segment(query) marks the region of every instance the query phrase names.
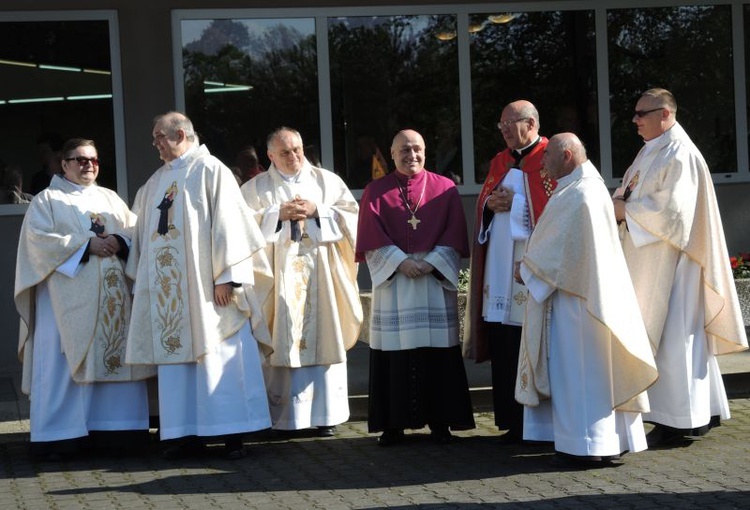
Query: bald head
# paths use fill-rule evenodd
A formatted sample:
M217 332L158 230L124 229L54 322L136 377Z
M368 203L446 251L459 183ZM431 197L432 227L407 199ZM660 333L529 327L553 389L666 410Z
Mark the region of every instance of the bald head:
M189 142L193 141L195 137L194 127L190 119L184 114L180 112L172 111L159 116L154 119L154 125L159 124L164 127L165 131L168 135L175 135L178 131L182 131Z
M167 163L179 157L187 151L193 144L197 140L192 123L187 116L179 112L172 111L158 116L154 119L154 123L152 131L153 144L159 152L160 158Z
M533 143L538 137L540 122L538 112L534 105L530 102L526 100L520 100L509 103L503 110L498 126L509 149L519 150Z
M580 139L574 133L560 133L551 138L546 148L542 163L545 171L548 176L553 179L558 179L571 173L577 167L584 163L587 159L586 151Z
M414 175L422 171L424 167L425 157L425 145L422 135L413 130L407 129L397 133L393 140L391 148L391 156L395 164L397 171L405 175Z

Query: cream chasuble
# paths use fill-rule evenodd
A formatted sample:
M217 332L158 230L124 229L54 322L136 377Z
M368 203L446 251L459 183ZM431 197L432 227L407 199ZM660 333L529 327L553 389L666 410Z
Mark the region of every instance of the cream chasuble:
M623 177L623 186L615 191L614 196L626 196L626 221L619 225L623 248L648 333L655 352L658 347L669 309L669 297L672 291L678 260L682 253L702 268L703 302L705 313L705 328L713 353L719 355L747 349L747 338L731 271L724 233L711 176L705 161L682 127L677 122L673 127L656 139L647 142ZM647 235L637 236L639 229Z
M131 311L130 291L125 279L123 262L117 257L100 258L92 255L86 263L79 262L89 240L97 233L101 235L117 234L128 240L136 218L115 192L95 185L86 187L77 185L59 176L54 176L49 187L37 196L29 207L22 226L17 258L15 300L21 319L19 354L24 363L23 389L27 392L30 387L31 351L28 347L33 339L35 286L46 281L62 346L73 380L80 382L130 381L147 378L155 374L154 369L132 368L124 364L124 352Z
M356 278L358 265L354 262L358 208L357 202L342 180L336 174L306 163L297 175L287 178L272 165L267 172L260 174L242 186L242 194L255 215L267 242L265 254L273 267L274 279L257 283L256 289L273 341L274 352L266 361L273 367L299 367L345 363L347 350L357 342L363 317ZM294 225L289 221L279 222L279 205L298 196L315 203L318 211L318 218L309 218Z
M270 340L260 316L251 285L261 279L270 277L260 262L244 275L232 274L232 281L248 285L234 289L234 305L219 307L214 304L214 287L232 268L247 261L265 243L242 198L231 171L209 153L205 146L192 148L180 158L159 168L138 192L133 209L139 216L127 269L128 276L134 279L133 316L139 319L133 322L128 340L126 362L132 364L170 364L194 362L215 349L217 344L237 332L250 317L254 335L259 342L267 344Z
M609 355L603 362L608 364L611 375L611 408L626 411L641 412L649 410L645 391L657 378L656 367L633 288L619 242L612 203L600 175L589 161L561 179L530 238L522 267L556 290L584 300L585 308L591 319L605 326L597 337L588 340L604 344ZM524 405L537 406L542 399L549 398L548 350L550 318L550 299L540 303L532 299L527 302L521 345L515 398Z

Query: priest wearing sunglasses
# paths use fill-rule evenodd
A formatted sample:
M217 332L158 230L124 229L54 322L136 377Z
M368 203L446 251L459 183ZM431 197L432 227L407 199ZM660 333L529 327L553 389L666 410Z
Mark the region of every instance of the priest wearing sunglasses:
M100 164L94 142L86 139L71 139L63 146L62 174L54 175L49 186L34 197L25 215L20 234L16 269L15 302L21 318L19 356L23 363L23 391L30 395L31 454L46 460L57 460L78 453L87 441L98 449L107 446L132 449L134 437L139 436L145 442L148 438L148 403L145 379L156 373L152 367L131 367L124 364L124 351L130 319L131 297L125 278L124 265L129 253L129 233L136 219L118 194L96 184Z
M731 271L720 215L710 172L703 156L676 119L677 105L673 94L664 89L656 88L645 91L636 103L632 120L645 144L625 174L621 186L613 195L616 218L619 222L623 249L656 360L659 378L648 391L651 411L643 415L643 419L656 425L647 437L650 446L666 446L683 444L693 437L703 435L729 417L729 407L716 356L747 349L747 338Z

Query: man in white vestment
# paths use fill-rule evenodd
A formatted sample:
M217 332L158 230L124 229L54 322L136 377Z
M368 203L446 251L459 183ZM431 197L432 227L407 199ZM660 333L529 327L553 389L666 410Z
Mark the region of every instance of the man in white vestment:
M71 139L63 147L62 175L54 175L49 186L32 199L23 221L18 248L14 301L21 318L19 356L23 363L23 391L30 396L31 454L55 461L78 451L81 441L95 431L138 431L144 441L148 439L149 413L145 379L156 373L149 367L129 367L124 364L124 349L130 320L131 298L125 275L125 261L128 257L130 234L135 218L121 198L113 191L95 185L100 168L96 148L92 140ZM133 449L132 436L127 447Z
M657 424L648 437L650 445L667 445L686 441L688 436L700 436L730 417L728 402L716 356L747 349L747 340L733 279L721 220L710 172L704 158L676 119L677 106L674 96L666 89L650 89L642 94L636 105L633 120L645 144L625 174L621 186L613 195L616 217L619 223L623 248L649 337L656 355L659 379L649 391L651 412L644 415L644 420Z
M205 146L199 145L191 121L182 113L170 112L156 118L152 133L154 145L164 163L137 193L133 209L138 216L127 272L134 279L133 322L128 339L126 362L135 365L157 365L161 440L173 440L164 452L167 459L202 453L207 436L224 440L226 457L236 459L246 455L241 434L271 427L260 365L259 342L270 341L252 292L255 279L270 278L250 257L265 244L257 226L251 219L232 171L210 154Z
M464 355L479 363L490 359L495 423L499 430L507 430L498 441L510 444L522 442L524 408L515 399L515 385L526 289L514 281L514 262L522 257L528 237L539 219L555 183L541 172L541 162L548 139L539 135L540 122L537 110L530 101L518 100L504 106L498 126L507 146L492 159L489 172L476 203L476 221L473 236L468 299L464 324Z
M312 165L305 157L301 135L294 129L283 127L276 130L268 137L267 154L272 163L269 169L242 185L242 194L253 211L267 242L265 253L272 266L274 275L272 286L257 286L257 292L273 341L273 353L263 365L274 430L299 430L317 426L320 436L334 436L335 426L349 419L346 353L357 342L363 317L357 281L357 265L354 260L358 209L357 202L341 178L332 172Z
M551 138L546 148L543 163L544 171L557 181L557 186L529 240L526 254L520 263L517 277L527 285L529 293L523 329L515 398L525 406L524 440L554 441L556 453L552 465L564 468L583 468L609 465L625 451L636 452L647 448L641 413L649 410L645 390L657 379L656 367L619 241L612 203L602 178L589 160L581 141L573 133L562 133Z

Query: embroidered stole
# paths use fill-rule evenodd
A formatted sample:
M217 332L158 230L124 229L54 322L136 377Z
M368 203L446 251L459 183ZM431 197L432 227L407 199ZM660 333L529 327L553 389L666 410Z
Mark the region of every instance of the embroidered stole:
M192 332L189 312L186 308L188 299L187 288L186 260L183 222L184 218L185 180L187 172L183 170L163 172L157 188L164 190L159 203L146 205L159 209L159 214L150 214L151 220L147 233L151 236L150 250L142 255L148 257L148 291L151 296L151 314L154 356L156 361L176 362L194 359Z
M124 365L124 352L131 312L130 292L125 277L123 264L116 256L104 258L91 257L87 264L99 264L98 285L96 289L86 289L97 301L98 315L89 319L97 322L86 357L73 375L73 379L79 382L104 381L128 381L132 379L131 367ZM80 223L82 231L93 231L103 235L109 234L108 225L113 219L111 215L96 211L108 211L112 206L105 196L99 193L84 191L64 194ZM87 339L74 339L79 342Z

